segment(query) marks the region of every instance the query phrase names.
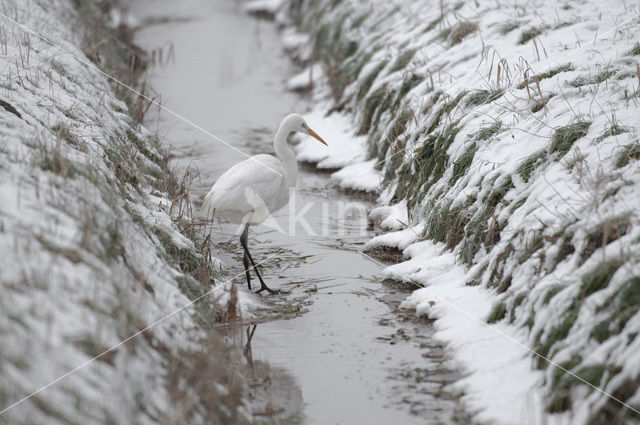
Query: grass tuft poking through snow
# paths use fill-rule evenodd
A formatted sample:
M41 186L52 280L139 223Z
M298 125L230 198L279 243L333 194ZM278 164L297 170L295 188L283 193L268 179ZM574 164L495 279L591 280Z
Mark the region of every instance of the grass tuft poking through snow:
M556 129L551 140L550 152L553 153L558 152L561 157L565 155L571 148L576 141L586 135L591 123L581 121Z

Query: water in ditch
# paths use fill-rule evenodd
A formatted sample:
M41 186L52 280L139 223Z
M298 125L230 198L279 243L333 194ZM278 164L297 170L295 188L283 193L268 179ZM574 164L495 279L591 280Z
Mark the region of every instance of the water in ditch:
M430 424L453 423L458 399L444 388L457 377L446 365L446 351L432 337L432 324L397 310L397 304L408 294L403 289L380 281L382 266L357 252L372 235L363 209L372 205L334 189L328 176L303 166L300 170L295 204L275 214L277 226L253 226L249 243L256 261L267 259L262 271L270 287L288 292L281 295L250 295L261 307L256 310L258 324L252 340L252 356L291 376L302 395L301 413L295 419L307 424ZM213 139L176 117L161 112L158 130L172 147L176 166L198 169L199 175L192 188L192 199L199 199L226 169L245 158L233 148L249 154L272 153L274 132L282 117L293 111L304 112L304 105L296 95L284 91L282 82L296 72L281 49L275 24L250 18L242 11L241 3L230 0L136 0L131 10L142 23L136 41L146 49L164 48L164 64L150 71L150 82L165 105L224 140L231 147ZM214 254L221 257L231 276L243 272L236 226L223 225L214 228ZM257 419L272 423L286 423L292 419L290 406L278 407L287 400L276 400L269 412L254 412ZM290 213L301 217L291 225Z

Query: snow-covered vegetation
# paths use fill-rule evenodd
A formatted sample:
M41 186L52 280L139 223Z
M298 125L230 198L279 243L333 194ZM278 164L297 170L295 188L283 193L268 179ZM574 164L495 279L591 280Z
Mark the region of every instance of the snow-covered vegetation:
M329 154L317 152L304 143L298 148L300 157L330 168L343 168L333 175L342 186L379 191L382 208L373 212L392 233L376 238L368 245L403 249L407 262L386 269L388 277L423 284L403 305L438 319L439 336L451 344L453 354L469 374L463 381L464 401L478 420L511 423L634 423L640 419L640 257L640 9L628 2L466 2L389 0L357 1L286 0L277 17L287 28L284 33L285 46L297 61L310 67L289 83L293 87L305 87L304 74L315 83L314 100L325 103L314 123L323 120L343 137L330 138ZM324 68L324 81L317 78L318 63ZM490 329L473 320L473 316L490 324Z
M126 25L112 25L117 15L108 13L111 2L44 0L17 2L1 1L0 49L2 68L0 75L0 396L0 423L107 423L111 424L154 423L247 423L251 415L245 403L246 380L241 353L227 342L239 329L225 328L224 334L211 326L235 312L216 307L217 292L207 295L220 276L201 236L186 218L189 176L177 177L167 165L168 159L159 140L139 123L149 102L109 80L102 71L144 91L143 75L148 57L131 43L131 33ZM29 30L47 36L45 41Z

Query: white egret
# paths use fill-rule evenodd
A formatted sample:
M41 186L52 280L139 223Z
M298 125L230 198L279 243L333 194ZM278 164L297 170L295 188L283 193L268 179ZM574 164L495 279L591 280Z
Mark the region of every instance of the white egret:
M230 222L244 225L244 229L239 239L244 251L243 262L249 290L251 290L250 262L261 284L258 293L266 290L271 293L275 292L266 285L249 251L247 243L250 224L261 224L265 219L288 203L290 188L296 187L297 173L297 163L295 153L287 144L287 137L293 132L304 132L326 145L325 141L307 125L303 117L297 114L289 114L281 123L277 131L274 142L276 157L266 154L255 155L235 165L218 178L204 199L201 212L209 218L217 217Z

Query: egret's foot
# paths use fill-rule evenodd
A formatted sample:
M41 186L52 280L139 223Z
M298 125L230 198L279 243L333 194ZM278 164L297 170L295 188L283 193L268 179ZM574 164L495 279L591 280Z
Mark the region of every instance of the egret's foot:
M261 288L255 293L258 294L265 290L271 294L279 294L282 292L278 290L274 290L263 284Z

